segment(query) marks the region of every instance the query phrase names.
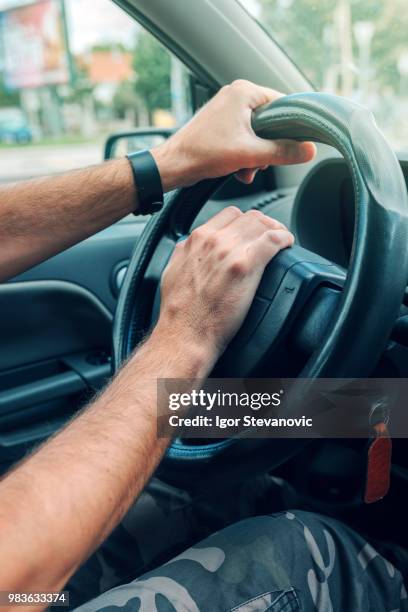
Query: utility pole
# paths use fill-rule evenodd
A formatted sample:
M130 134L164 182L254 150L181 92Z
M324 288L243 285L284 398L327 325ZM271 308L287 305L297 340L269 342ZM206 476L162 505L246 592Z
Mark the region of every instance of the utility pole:
M172 111L176 121L176 126L178 127L184 124L188 117L186 99L186 89L184 79L183 67L180 61L172 55L171 58L171 97Z
M71 86L74 87L75 86L76 76L75 64L73 58L70 47L69 32L67 14L65 0L60 0L60 8L64 39L65 43L65 48L68 66L69 80Z
M375 28L374 23L369 21L359 21L354 24L353 28L359 51L359 62L358 66L359 70L359 85L360 95L363 102L367 104L370 93L371 65L371 43Z
M43 115L43 123L48 136L57 137L64 133L65 129L58 84L48 84L39 89L39 97L41 101L41 105L44 110ZM74 82L74 66L70 49L69 41L67 20L65 6L65 0L59 0L59 16L61 20L63 41L64 43L67 66L68 78L68 83L72 86Z
M341 94L344 96L351 96L353 89L353 76L352 69L353 63L352 40L351 11L350 4L350 0L339 0L335 15L335 20L337 28L340 56Z

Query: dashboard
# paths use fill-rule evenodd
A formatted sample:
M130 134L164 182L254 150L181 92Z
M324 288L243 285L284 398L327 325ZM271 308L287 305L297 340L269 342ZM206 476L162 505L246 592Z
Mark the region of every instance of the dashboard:
M200 225L226 206L234 204L244 211L255 208L282 222L294 232L298 244L342 266L347 267L352 245L354 218L354 196L352 182L346 162L334 149L327 147L324 158L307 164L277 167L258 174L253 184L245 185L233 179L228 181L205 206L196 219L194 226ZM73 283L88 289L112 312L115 308L117 295L132 249L143 231L147 218L131 215L121 221L16 277L13 281L34 281L51 279ZM398 157L408 186L408 154L400 154ZM100 273L95 274L95 265Z
M291 226L296 235L298 242L304 247L346 268L349 261L352 246L355 216L354 199L354 190L350 173L344 158L333 158L324 160L315 166L305 177L296 193L293 204ZM399 157L400 164L408 188L408 160Z
M230 193L224 188L206 205L196 220L195 226L204 222L224 207L232 203L236 205L244 211L255 208L287 225L294 232L298 244L347 269L352 247L355 217L354 190L350 173L346 161L340 156L332 156L310 165L298 187L267 184L260 182L250 190L245 186L239 186L237 181L229 182ZM408 189L408 156L401 153L398 157Z
M329 159L321 162L308 174L302 183L295 197L292 215L292 227L300 244L306 248L346 268L351 254L355 216L354 203L354 191L351 177L347 165L343 159Z

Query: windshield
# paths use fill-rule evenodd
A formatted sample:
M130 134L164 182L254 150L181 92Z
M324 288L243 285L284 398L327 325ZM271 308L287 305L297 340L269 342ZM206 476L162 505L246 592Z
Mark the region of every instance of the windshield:
M408 19L407 0L240 0L241 4L249 11L272 36L314 85L316 89L347 96L369 107L374 113L378 124L394 148L408 150Z

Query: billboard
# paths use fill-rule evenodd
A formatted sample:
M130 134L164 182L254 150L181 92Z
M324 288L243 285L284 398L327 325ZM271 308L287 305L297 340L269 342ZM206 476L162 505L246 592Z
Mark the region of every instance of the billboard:
M65 37L63 8L60 0L41 0L32 4L10 9L0 13L0 24L1 46L3 58L3 73L5 86L10 89L34 88L46 85L67 83L69 79L69 64Z

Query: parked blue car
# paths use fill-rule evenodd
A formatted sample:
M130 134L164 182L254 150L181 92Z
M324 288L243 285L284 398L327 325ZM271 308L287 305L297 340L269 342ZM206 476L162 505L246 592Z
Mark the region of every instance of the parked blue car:
M33 137L32 130L28 124L23 112L18 108L4 108L0 110L0 142L11 143L28 143L32 141Z

